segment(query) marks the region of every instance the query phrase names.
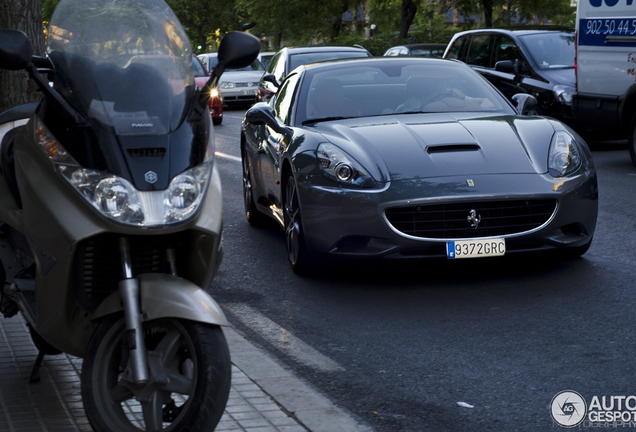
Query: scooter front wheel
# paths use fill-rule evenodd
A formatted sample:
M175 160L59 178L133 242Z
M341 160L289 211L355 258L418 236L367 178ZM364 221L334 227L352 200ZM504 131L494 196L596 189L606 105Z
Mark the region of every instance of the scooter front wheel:
M83 363L81 385L85 410L92 427L97 431L213 431L223 414L229 396L231 376L231 365L228 346L220 327L201 323L170 318L155 320L144 323L144 339L147 350L150 379L146 384L140 385L133 382L128 357L127 333L123 317L111 317L104 320L98 327L92 337Z

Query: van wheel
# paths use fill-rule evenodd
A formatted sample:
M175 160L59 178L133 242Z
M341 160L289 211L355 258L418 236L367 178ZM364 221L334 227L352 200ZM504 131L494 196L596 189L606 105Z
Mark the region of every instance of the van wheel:
M636 166L636 113L632 118L629 125L628 140L628 146L631 158L634 165Z

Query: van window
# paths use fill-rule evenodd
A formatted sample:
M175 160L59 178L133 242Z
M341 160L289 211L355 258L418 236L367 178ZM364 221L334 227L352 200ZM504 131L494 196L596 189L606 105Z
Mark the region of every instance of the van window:
M472 65L488 67L490 66L490 43L492 39L492 34L480 34L473 36L466 60L466 63Z

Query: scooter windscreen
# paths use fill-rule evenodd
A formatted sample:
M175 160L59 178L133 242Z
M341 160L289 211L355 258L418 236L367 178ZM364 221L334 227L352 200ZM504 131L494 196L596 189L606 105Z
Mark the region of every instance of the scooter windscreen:
M65 0L58 4L50 22L48 32L47 53L55 69L55 88L85 117L100 124L118 135L159 135L169 133L177 129L190 105L196 88L191 64L192 54L188 39L176 16L163 0Z

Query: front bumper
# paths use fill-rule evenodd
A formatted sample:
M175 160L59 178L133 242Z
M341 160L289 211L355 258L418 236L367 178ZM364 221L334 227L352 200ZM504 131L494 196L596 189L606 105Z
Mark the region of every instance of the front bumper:
M579 175L566 179L555 179L549 175L527 174L466 176L394 181L374 189L348 189L325 185L324 181L313 176L298 176L299 193L304 232L308 248L315 255L370 258L374 257L403 258L446 257L446 243L450 238L419 238L402 233L391 225L385 216L385 210L389 208L463 202L522 200L556 200L556 210L550 219L537 228L520 233L497 236L506 238L507 253L511 253L583 246L591 240L596 224L598 209L598 194L596 174L592 168L586 172L582 169ZM469 186L467 180L471 180L474 186Z

